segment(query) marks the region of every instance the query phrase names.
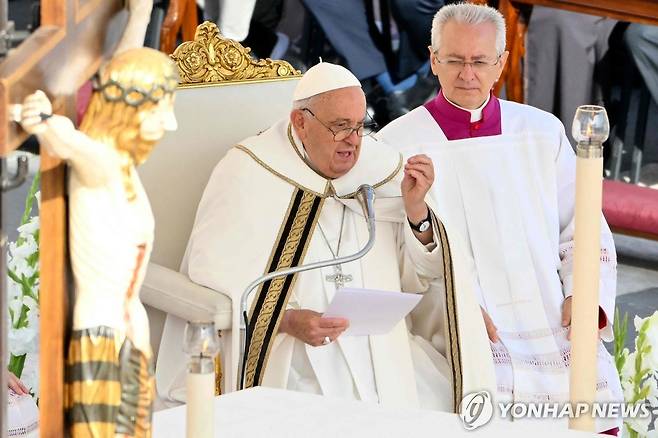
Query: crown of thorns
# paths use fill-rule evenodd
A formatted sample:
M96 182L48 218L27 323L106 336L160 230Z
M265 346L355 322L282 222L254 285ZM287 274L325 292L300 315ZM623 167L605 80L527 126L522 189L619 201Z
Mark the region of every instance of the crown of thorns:
M156 103L166 96L174 92L178 84L178 78L175 76L166 76L163 83L154 85L151 89L147 90L141 87L135 86L126 87L119 82L111 78L102 83L98 74L92 78L92 86L94 90L100 92L108 102L123 102L128 105L134 107L138 107L148 101Z

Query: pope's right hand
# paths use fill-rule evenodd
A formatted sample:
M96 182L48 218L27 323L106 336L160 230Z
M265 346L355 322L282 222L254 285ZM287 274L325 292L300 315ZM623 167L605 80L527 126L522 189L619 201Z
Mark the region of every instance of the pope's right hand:
M23 129L29 134L41 134L47 127L41 114L48 115L52 115L52 105L45 93L38 89L36 92L26 97L21 108L20 123Z
M485 310L481 307L482 314L488 336L491 342L496 343L500 340L499 339L497 333L497 328L494 324L491 318Z
M285 312L278 331L292 336L311 346L319 346L327 344L326 337L332 342L349 327L349 320L342 318L324 318L320 313L310 310L302 309L300 310L290 309Z

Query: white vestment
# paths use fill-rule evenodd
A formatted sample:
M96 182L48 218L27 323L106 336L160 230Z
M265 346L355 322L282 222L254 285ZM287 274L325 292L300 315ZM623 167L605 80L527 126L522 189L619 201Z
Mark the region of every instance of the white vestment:
M301 143L284 120L260 135L247 139L227 153L214 170L200 203L183 266L193 281L210 288L226 292L232 297L234 318L237 324L240 297L249 283L266 272L286 214L293 208L291 198L297 189L317 195L322 203L317 226L310 237L302 264L331 259L337 248L343 213L344 221L339 256L354 254L366 244L368 233L361 206L351 195L364 183L375 186L376 241L371 251L362 259L342 265L342 271L354 279L345 286L415 293L426 293L431 281L440 282L443 277L444 261L448 260L454 279L454 302L460 311L458 325L452 320L452 342L447 342L448 361L426 340L410 334L404 319L387 335L358 337L342 336L328 346L312 347L286 334L275 334L262 380L262 385L381 403L390 406L424 407L452 411L454 382L458 380L459 393L493 388L495 384L492 359L487 342L473 287L474 267L460 255L463 246L450 239L450 251L434 242L425 247L415 237L406 219L400 194L401 160L399 153L369 138L364 139L357 164L344 176L330 181L313 171L304 161ZM324 311L335 293L335 284L327 280L334 267L298 273L286 308ZM222 335L224 362L228 363L225 390L234 389L237 357L231 331ZM171 367L184 365L183 355L174 363L172 342L163 339L156 372L171 375ZM169 399L173 386L165 387L158 381L159 395ZM172 335L173 317L169 316L163 337ZM439 242L439 222L434 221L435 242ZM427 318L441 321L443 316L430 313ZM320 233L320 226L326 236L329 246Z
M566 328L561 327L561 309L564 298L572 294L575 179L575 156L560 121L552 115L528 106L500 100L503 134L449 141L428 110L422 106L399 118L379 132L378 138L398 148L406 155L425 153L434 161L436 179L430 192L441 213L442 220L451 231L463 235L475 262L479 284L480 305L488 312L498 329L499 343L491 344L496 372L499 400L564 402L569 400L569 366L570 345L566 338ZM614 245L609 228L602 216L600 305L609 321L600 334L604 340L611 340L616 288L616 261ZM597 393L598 401L623 401L620 385L613 361L603 345L599 342ZM617 419L597 422L599 432L619 426Z

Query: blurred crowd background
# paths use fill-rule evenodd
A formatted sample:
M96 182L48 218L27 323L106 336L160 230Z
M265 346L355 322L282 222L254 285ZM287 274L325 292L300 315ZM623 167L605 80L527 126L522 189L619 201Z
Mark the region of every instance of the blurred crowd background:
M223 35L251 48L254 56L261 58L284 59L303 72L321 59L345 65L360 79L366 92L370 112L380 127L430 99L437 93L439 85L429 69L428 56L432 19L436 11L452 0L196 0L196 17L198 23L208 19L217 23ZM526 103L555 114L569 131L576 107L583 104L601 104L607 107L614 133L605 154L609 172L635 183L648 179L648 186L658 182L658 150L658 129L653 128L658 120L658 26L623 22L607 18L539 6L520 6L521 18L527 24L526 49L524 60L524 93ZM9 14L17 31L28 31L38 26L39 2L32 0L9 0ZM186 2L178 0L156 0L147 45L159 48L160 30L171 5L179 9ZM617 166L609 164L614 138L618 138L625 145L626 152ZM496 0L490 1L490 6L499 7ZM632 154L642 154L632 161ZM506 97L504 88L500 97Z

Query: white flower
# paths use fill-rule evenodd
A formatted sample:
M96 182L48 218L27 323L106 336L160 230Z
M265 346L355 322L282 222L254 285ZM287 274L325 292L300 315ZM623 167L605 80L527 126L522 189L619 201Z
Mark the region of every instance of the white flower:
M32 235L39 229L40 225L39 216L34 216L26 223L22 225L17 229L20 234L25 235Z
M645 386L648 386L650 389L648 394L647 399L652 407L658 407L658 375L654 372L645 383Z
M32 297L28 296L24 296L23 300L23 304L30 310L38 309L38 304Z
M10 301L17 298L22 296L22 291L20 285L14 282L13 280L9 279L7 282L7 296L9 301Z
M645 366L649 367L654 370L658 370L658 311L655 311L653 315L644 320L649 320L649 325L646 331L646 340L647 344L651 346L651 351L644 357L645 363L644 361Z
M624 400L629 403L633 401L635 395L633 382L629 381L622 381L622 387Z
M28 353L37 351L38 345L38 327L26 327L17 329L10 328L8 335L8 348L10 353L16 356L19 356Z
M14 247L12 252L13 258L26 259L31 255L36 252L37 248L34 238L30 239L29 236L22 244Z
M637 352L632 352L634 353L626 354L626 358L623 366L621 372L621 376L622 380L629 380L633 378L635 374L635 363Z
M627 418L625 421L626 425L642 435L646 435L648 431L648 428L651 421L651 416L649 416L642 418L638 416L634 418Z
M36 267L30 267L25 257L14 257L8 264L9 269L10 269L20 278L24 276L29 279L36 271Z
M633 320L636 332L639 333L641 330L641 328L645 320L644 318L641 318L637 315L635 315L634 320Z
M28 311L27 316L28 326L35 328L38 332L39 326L39 317L40 313L38 307L33 307L35 308L32 308Z
M13 314L14 315L13 322L17 321L20 315L21 309L22 311L23 303L22 296L19 296L9 301L9 308Z
M39 307L38 298L40 286L38 260L31 267L28 263L28 258L33 257L40 249L35 237L40 227L40 222L38 214L18 228L20 245L15 242L11 242L8 249L7 266L17 278L18 283L11 279L7 280L8 300L7 312L11 323L7 337L8 351L15 356L27 355L21 375L21 380L38 396L38 385L39 371L38 367L39 333ZM32 283L29 293L38 299L23 293L28 284L23 278L29 278ZM28 327L13 328L21 317ZM37 202L40 207L40 194L36 193ZM21 315L24 310L27 314Z

